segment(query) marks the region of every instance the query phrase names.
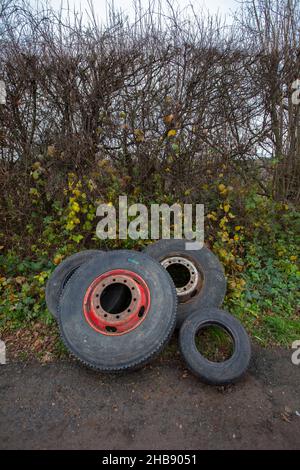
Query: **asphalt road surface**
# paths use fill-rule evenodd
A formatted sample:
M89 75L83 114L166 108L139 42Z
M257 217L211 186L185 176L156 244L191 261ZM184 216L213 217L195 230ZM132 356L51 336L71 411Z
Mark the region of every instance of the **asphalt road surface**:
M265 350L255 347L253 353L253 360L248 373L238 384L224 388L216 388L203 384L186 370L181 358L159 360L141 370L123 375L105 375L89 370L75 362L60 362L43 365L36 363L13 363L0 366L0 449L7 449L170 449L300 449L300 367L291 363L291 351L278 349Z

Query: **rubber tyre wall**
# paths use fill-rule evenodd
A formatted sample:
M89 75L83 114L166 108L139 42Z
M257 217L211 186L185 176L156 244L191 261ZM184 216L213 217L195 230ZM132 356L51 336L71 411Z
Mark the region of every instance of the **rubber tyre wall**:
M201 311L201 315L196 311L185 320L180 330L179 339L180 349L189 369L204 382L214 385L222 385L236 382L247 370L251 356L251 343L248 335L241 323L234 317L225 311L215 308L208 308ZM209 325L216 325L221 327L230 334L233 341L234 349L232 356L229 359L219 363L210 361L200 354L196 346L195 339L198 332Z
M169 275L161 265L143 253L126 250L117 250L96 256L92 260L80 267L69 280L61 295L60 306L59 324L62 338L67 347L75 357L88 366L106 372L118 372L138 368L153 359L162 349L166 344L171 336L175 327L176 321L177 297L174 285ZM123 335L106 335L94 330L88 323L83 314L83 301L88 288L97 277L104 273L115 269L122 269L132 271L142 277L149 289L151 299L148 313L142 323L133 330Z
M197 310L200 316L203 308L210 307L218 307L222 305L226 294L226 288L227 284L223 266L215 255L205 246L200 250L185 250L185 243L188 241L183 239L179 240L161 240L148 246L144 251L159 262L163 261L165 258L175 256L182 256L192 261L200 272L203 280L203 284L199 293L186 302L178 304L177 325L179 329L183 322L193 311Z
M68 280L82 264L93 259L94 256L103 253L99 250L85 250L74 254L68 257L64 260L56 267L48 281L46 285L45 298L46 296L46 302L48 309L57 320L58 318L58 310L59 300L62 292Z

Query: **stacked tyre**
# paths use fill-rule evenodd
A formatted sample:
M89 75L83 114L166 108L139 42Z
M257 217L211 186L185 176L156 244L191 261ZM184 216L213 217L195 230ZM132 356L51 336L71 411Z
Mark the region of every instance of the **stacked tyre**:
M213 384L224 384L236 381L247 369L251 353L250 341L246 332L239 321L219 308L224 299L226 291L226 280L223 268L216 256L205 246L200 250L185 250L185 240L162 240L148 246L142 253L131 250L119 250L104 252L96 250L89 250L78 253L64 260L55 270L47 283L46 298L48 308L58 321L62 338L69 351L80 361L88 366L102 371L115 372L138 368L152 360L166 346L176 326L179 330L179 340L181 352L190 370L204 381ZM196 347L196 340L198 333L209 325L217 325L228 333L233 343L233 352L230 358L222 362L213 362L205 358Z
M176 287L178 302L177 327L179 328L179 343L181 352L190 370L203 381L210 384L221 385L235 382L242 376L247 369L251 355L251 347L249 338L244 328L240 322L226 311L220 309L226 295L226 279L222 265L216 256L205 246L198 250L186 250L187 240L161 240L147 247L145 252L161 263L170 274ZM214 362L206 358L199 350L196 343L199 333L210 326L218 327L227 333L232 340L233 352L229 358L220 362Z
M58 320L63 341L71 353L80 361L88 366L102 371L115 372L136 368L145 364L154 358L166 344L173 333L176 323L177 300L175 287L170 277L161 265L144 253L124 250L92 253L88 252L80 258L75 256L67 259L54 272L47 285L46 296L49 308Z

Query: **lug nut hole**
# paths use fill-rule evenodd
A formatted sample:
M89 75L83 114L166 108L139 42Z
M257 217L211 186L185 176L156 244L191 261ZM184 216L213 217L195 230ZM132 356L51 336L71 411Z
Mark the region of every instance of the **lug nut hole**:
M113 333L116 333L117 332L117 328L112 326L106 326L106 331Z

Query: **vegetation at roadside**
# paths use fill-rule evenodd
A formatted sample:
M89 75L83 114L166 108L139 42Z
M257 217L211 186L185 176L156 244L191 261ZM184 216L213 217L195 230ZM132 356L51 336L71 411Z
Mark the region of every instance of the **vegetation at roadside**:
M300 336L299 305L299 285L300 273L298 264L300 212L291 205L284 203L277 203L265 197L258 197L252 186L248 190L245 186L235 187L234 192L227 184L224 172L222 184L219 180L206 186L202 193L211 195L211 202L207 205L205 220L208 245L220 259L225 268L228 284L225 307L240 319L255 339L262 345L288 345ZM95 234L96 221L95 206L89 203L86 195L87 187L72 174L65 195L64 203L53 202L52 216L40 216L41 226L39 237L29 246L30 256L26 256L24 247L20 246L18 254L15 248L0 255L1 274L0 281L0 331L9 331L26 328L37 323L48 325L51 332L55 323L45 304L45 285L53 269L67 256L82 249L91 248L111 249L124 248L141 249L152 240L114 240L100 241ZM32 218L34 222L44 202L36 198ZM159 202L173 203L169 196L161 195ZM115 197L111 195L111 204L118 204L116 187ZM32 189L38 184L38 180L34 180ZM27 229L31 228L33 224L30 220ZM40 343L33 347L41 347Z
M51 10L36 12L24 1L5 0L0 7L0 79L5 80L8 103L0 108L0 335L12 343L18 356L28 354L44 360L64 355L55 323L45 305L45 285L52 271L68 255L86 248L112 249L121 248L141 249L152 240L99 240L96 236L96 206L108 202L118 207L118 195L127 195L129 203L201 203L205 204L205 238L207 244L223 263L228 281L225 307L240 319L258 344L290 346L292 340L300 338L299 281L300 212L299 208L300 150L300 107L292 104L292 85L300 69L300 57L294 44L299 44L300 8L296 1L251 0L243 2L243 15L238 13L231 27L223 25L219 19L182 15L174 10L167 15L163 27L160 14L140 12L140 19L133 25L122 15L111 14L108 23L100 27L91 19L87 24L69 16L63 21ZM17 348L23 341L23 351Z

